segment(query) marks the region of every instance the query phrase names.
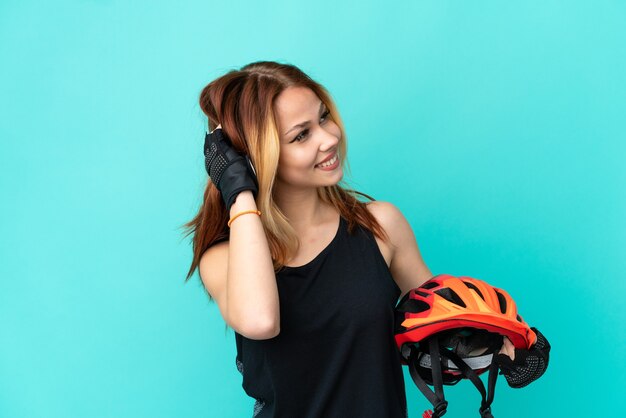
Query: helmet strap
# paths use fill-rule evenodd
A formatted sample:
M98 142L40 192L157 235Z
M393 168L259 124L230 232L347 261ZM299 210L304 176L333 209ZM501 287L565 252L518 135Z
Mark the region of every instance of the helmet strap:
M444 347L439 347L438 337L428 339L431 360L432 378L433 386L435 390L433 391L418 373L415 365L419 363L418 356L418 350L412 347L408 360L409 371L413 381L421 392L430 402L434 408L432 412L426 411L423 416L435 418L439 418L446 413L448 403L445 399L443 389L443 381L441 367L441 362L442 358L451 360L465 377L471 381L481 394L482 400L480 410L481 418L493 418L490 407L495 395L495 388L498 375L498 367L496 362L492 362L489 368L488 383L488 389L486 392L483 382L472 368L454 352Z
M416 366L419 362L418 357L418 351L412 346L408 361L410 375L418 388L422 393L430 402L434 408L432 412L426 411L423 415L427 417L439 418L446 413L448 403L445 399L443 389L443 380L441 371L439 343L437 338L429 338L429 346L431 361L432 374L434 391L430 389L428 385L421 377L417 371Z
M453 362L465 377L469 379L479 391L481 394L482 400L480 410L481 418L493 418L490 407L495 395L495 389L498 373L498 367L495 361L492 362L489 368L488 383L488 391L486 391L482 381L473 369L469 367L465 361L452 351L444 347L440 347L440 353L442 357L447 358Z

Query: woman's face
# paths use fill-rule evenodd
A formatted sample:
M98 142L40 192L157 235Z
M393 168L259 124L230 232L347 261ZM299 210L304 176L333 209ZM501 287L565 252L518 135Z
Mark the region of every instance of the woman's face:
M343 175L341 160L342 156L336 154L341 135L339 127L332 119L324 104L320 99L311 89L304 87L290 87L283 91L277 98L275 104L275 111L278 121L278 126L280 138L280 154L276 181L278 186L287 186L301 188L327 186L337 184ZM334 163L329 166L319 166L324 161Z

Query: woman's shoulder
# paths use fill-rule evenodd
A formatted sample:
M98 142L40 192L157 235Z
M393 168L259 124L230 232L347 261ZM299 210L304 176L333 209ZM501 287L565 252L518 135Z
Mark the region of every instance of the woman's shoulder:
M399 216L403 216L396 206L389 202L383 201L372 201L370 202L366 202L366 207L370 213L376 220L387 236L389 240L384 240L374 237L384 258L387 263L388 267L391 265L395 251L394 243L398 241L396 237L397 234L396 229L399 224Z
M224 254L228 255L229 245L229 239L223 239L215 242L208 247L204 252L201 257L201 262L210 259L221 259Z
M216 286L220 286L226 277L229 249L229 242L227 241L221 241L210 246L202 255L198 264L200 278L206 289L211 296L214 297Z
M374 201L366 202L366 207L383 228L389 234L395 225L397 225L398 221L402 220L404 217L400 210L392 203L385 201L376 200Z

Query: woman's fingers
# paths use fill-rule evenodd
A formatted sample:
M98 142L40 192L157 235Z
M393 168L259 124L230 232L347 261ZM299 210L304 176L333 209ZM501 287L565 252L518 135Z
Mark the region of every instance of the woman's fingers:
M515 348L512 342L506 337L504 337L503 340L503 344L499 354L504 354L508 356L511 360L515 360Z

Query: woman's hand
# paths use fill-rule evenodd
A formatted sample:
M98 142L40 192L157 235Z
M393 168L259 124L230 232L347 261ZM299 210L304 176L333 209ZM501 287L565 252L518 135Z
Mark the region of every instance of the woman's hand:
M231 207L239 193L245 190L251 190L256 199L258 192L258 183L255 170L248 156L239 154L233 147L231 141L221 128L221 123L211 133L207 133L205 137L204 149L205 159L205 167L210 179L220 192L224 201L226 208L229 212Z
M529 384L543 375L548 366L550 345L546 338L535 328L531 327L537 336L537 342L529 349L516 349L508 338L503 337L503 345L499 353L495 356L494 360L498 365L501 371L500 374L504 375L509 385L514 388L520 388Z

